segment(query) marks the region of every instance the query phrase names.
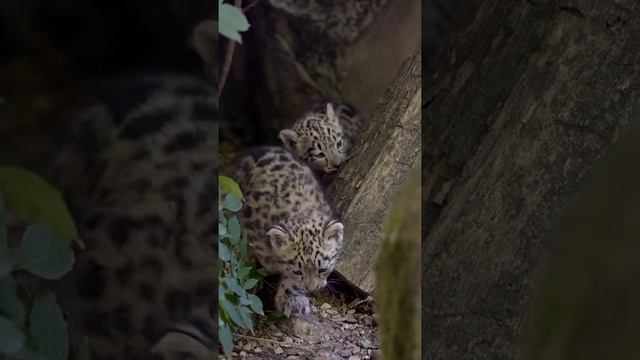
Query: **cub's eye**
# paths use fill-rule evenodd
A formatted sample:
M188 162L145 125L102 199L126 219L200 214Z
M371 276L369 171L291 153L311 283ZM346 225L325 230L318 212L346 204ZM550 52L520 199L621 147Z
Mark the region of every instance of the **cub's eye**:
M339 140L336 145L338 145L336 146L340 149L342 148L344 144L343 144L342 140Z
M323 159L325 158L325 154L324 153L320 153L315 156L319 159Z
M298 276L302 276L302 271L297 270L293 272L294 274Z
M319 271L319 273L326 273L328 270L328 268L320 268Z

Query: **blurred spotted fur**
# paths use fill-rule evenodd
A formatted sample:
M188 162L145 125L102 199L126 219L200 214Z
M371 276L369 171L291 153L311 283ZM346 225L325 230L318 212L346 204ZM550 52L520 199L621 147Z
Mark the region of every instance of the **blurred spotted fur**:
M62 280L58 290L61 301L68 312L73 340L88 335L94 360L176 359L175 354L192 359L212 359L216 352L217 325L216 312L201 310L216 305L217 273L217 122L218 112L215 92L205 83L192 77L169 75L147 75L106 82L100 91L101 102L83 112L72 142L57 158L52 167L52 179L63 191L74 215L86 249L79 252L73 271Z

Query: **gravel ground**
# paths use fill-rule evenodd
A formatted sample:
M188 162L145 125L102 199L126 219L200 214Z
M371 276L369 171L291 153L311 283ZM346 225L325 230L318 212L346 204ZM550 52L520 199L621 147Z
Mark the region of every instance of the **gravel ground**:
M254 335L238 336L236 340L232 359L271 359L350 360L380 359L378 337L376 323L369 302L350 306L341 303L335 298L312 299L311 300L315 308L313 312L305 316L293 317L275 324L258 323ZM218 359L225 359L221 355Z

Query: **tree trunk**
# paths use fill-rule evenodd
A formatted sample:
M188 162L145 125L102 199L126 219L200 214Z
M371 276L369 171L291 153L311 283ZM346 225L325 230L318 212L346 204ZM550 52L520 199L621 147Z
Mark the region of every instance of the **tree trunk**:
M420 163L421 133L421 60L420 47L417 46L375 108L368 128L364 133L355 148L353 157L344 165L338 177L334 179L328 190L329 197L336 208L337 213L341 215L346 229L346 242L337 270L355 284L367 291L371 291L374 287L373 261L376 257L383 234L383 228L396 193L410 171Z
M547 360L578 359L585 360L608 359L627 360L640 359L640 343L637 338L640 333L640 288L637 284L640 273L640 240L640 187L640 169L637 165L640 158L640 127L636 125L631 133L615 146L603 167L598 169L598 175L578 200L574 202L557 229L553 230L554 245L549 268L540 293L534 302L534 310L528 318L520 360ZM634 118L637 123L640 111L635 111Z
M425 107L425 193L423 261L423 357L430 359L513 359L524 313L547 257L549 243L545 236L566 203L580 190L607 149L626 129L632 114L637 115L636 103L640 89L637 77L640 67L640 3L633 1L576 1L572 7L560 5L555 1L506 1L486 0L480 7L477 17L444 60L430 88Z

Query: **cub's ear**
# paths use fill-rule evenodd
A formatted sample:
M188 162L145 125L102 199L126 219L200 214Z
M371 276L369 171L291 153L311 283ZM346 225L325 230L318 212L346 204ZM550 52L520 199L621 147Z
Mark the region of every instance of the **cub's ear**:
M326 225L323 233L323 237L325 241L325 248L334 248L338 247L342 244L344 236L344 227L342 223L337 220L333 220Z
M295 131L288 129L284 129L279 132L279 137L282 142L284 147L289 150L292 151L296 149L296 147L298 140L298 135Z
M291 241L290 237L288 233L282 226L278 225L273 225L267 233L269 243L277 255L287 258L292 254L294 250L294 246Z
M326 105L326 114L329 119L334 119L336 116L335 110L333 104L330 102L329 101Z

